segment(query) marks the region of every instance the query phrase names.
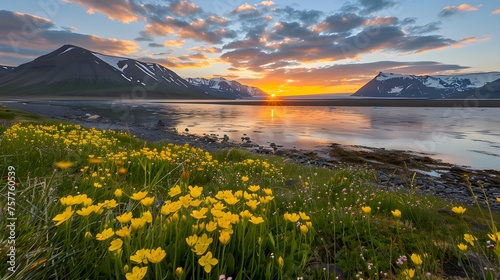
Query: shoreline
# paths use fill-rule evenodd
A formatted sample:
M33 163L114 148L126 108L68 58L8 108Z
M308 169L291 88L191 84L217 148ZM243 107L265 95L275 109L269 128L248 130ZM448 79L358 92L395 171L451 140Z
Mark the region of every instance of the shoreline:
M169 99L165 100L155 99L136 99L128 97L120 98L101 98L83 99L80 97L50 97L25 99L5 96L0 98L0 102L9 103L15 103L22 102L27 103L38 102L46 102L55 101L53 102L76 101L88 102L95 101L106 101L120 103L153 103L175 103L198 104L238 105L261 106L331 106L376 107L427 107L482 108L500 108L500 99L481 99L477 98L457 99L420 99L398 98L378 98L360 97L326 98L318 98L312 99L288 97L283 99L278 97L274 98L260 99L197 99Z
M485 207L483 192L484 189L494 210L500 210L500 205L496 207L498 203L493 203L496 197L500 197L500 170L478 170L452 164L433 159L428 155L410 151L392 150L370 147L342 145L334 143L327 147L310 150L298 149L285 149L274 143L266 146L251 142L250 137L242 137L240 142L214 134L206 134L201 136L178 131L172 128L171 124L160 122L152 126L116 121L101 116L96 112L79 110L65 106L36 103L9 102L3 104L8 107L58 120L62 120L81 125L88 128L107 129L127 132L142 140L157 142L162 141L179 145L188 144L212 152L223 149L240 148L259 154L277 155L297 163L333 169L338 168L345 168L373 170L375 187L391 190L416 191L417 193L433 195L449 200L469 205L474 204L464 173L469 177L473 190Z

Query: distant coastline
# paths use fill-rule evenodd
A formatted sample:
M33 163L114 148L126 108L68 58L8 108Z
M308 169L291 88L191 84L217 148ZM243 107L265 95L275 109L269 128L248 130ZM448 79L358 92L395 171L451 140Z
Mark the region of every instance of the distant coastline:
M330 99L284 99L274 98L276 99L240 100L176 100L154 101L149 101L156 103L206 103L213 104L236 105L249 105L272 106L347 106L380 107L464 107L468 108L481 107L500 107L500 99L444 99L440 100L432 99L406 99L384 98L386 99L358 98Z
M59 97L27 98L0 97L0 102L13 102L60 101L105 101L125 103L181 103L204 104L239 105L270 106L350 106L373 107L447 107L472 108L476 107L487 108L500 108L500 99L477 99L473 98L465 99L418 99L396 98L361 98L357 97L313 99L289 97L285 99L276 98L262 99L164 99L145 99L123 98L89 98L87 99L79 97Z

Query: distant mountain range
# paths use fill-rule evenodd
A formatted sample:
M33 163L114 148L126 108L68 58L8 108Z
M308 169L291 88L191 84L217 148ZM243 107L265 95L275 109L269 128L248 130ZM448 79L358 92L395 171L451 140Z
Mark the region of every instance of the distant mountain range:
M380 72L377 76L358 90L353 96L376 97L394 97L417 98L442 99L445 98L466 98L470 97L487 98L500 98L500 72L477 73L464 75L448 76L444 75L428 76L406 75Z
M187 78L186 80L191 84L203 90L216 97L223 98L232 98L237 99L254 97L263 96L267 96L268 94L258 88L244 85L236 81L227 80L221 77L219 78L213 78L209 79L203 78Z
M112 98L124 97L129 98L187 99L240 98L255 96L268 96L264 91L218 77L220 87L211 86L207 87L199 83L187 81L169 69L158 64L144 62L128 58L105 55L72 45L65 45L51 53L41 56L32 61L16 67L0 66L0 96L33 97L80 97L93 98L97 97ZM192 81L196 81L201 79L188 79Z

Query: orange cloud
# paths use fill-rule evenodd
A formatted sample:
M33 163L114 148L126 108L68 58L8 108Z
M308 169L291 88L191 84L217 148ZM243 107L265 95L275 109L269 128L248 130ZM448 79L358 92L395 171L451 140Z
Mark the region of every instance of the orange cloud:
M98 12L107 15L109 19L114 20L118 20L124 23L128 23L133 22L138 20L139 18L135 12L135 8L133 3L128 0L111 0L107 1L93 0L63 0L63 2L70 3L75 3L87 8L87 13L92 14Z
M177 48L182 46L185 42L185 40L166 40L163 42L163 46L170 47L177 47Z
M175 33L174 29L171 27L165 24L155 23L151 24L147 24L145 27L145 31L149 34L157 36L164 36L166 35Z
M395 24L398 22L398 18L396 17L391 16L388 16L384 17L376 17L373 19L367 19L364 24L365 25L369 26L370 25L390 25Z
M491 14L500 14L500 9L497 9L493 11L492 10Z
M241 5L234 11L238 12L254 10L256 10L256 8L252 6L247 3Z
M276 3L272 1L262 1L260 4L264 6L271 6L276 5Z
M181 16L195 13L200 11L201 9L197 5L192 2L191 2L184 0L175 5L171 5L170 8L176 15L180 15Z

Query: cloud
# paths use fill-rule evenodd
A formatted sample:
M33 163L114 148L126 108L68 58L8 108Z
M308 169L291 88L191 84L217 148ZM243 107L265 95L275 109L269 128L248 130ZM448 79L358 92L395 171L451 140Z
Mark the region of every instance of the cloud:
M200 68L209 66L220 61L216 58L211 58L201 53L197 52L195 53L186 54L175 57L169 54L167 57L160 57L162 58L147 56L149 57L141 57L137 58L137 60L160 64L168 68L180 69L195 68Z
M264 6L272 6L276 5L276 3L272 1L262 1L260 4Z
M298 20L304 23L305 24L309 25L318 23L318 22L323 14L323 12L315 10L297 10L292 7L288 6L284 8L280 9L276 9L276 13L282 17L279 17L283 20L293 21Z
M140 47L133 41L104 38L92 35L81 34L66 30L55 30L55 25L51 20L36 16L8 11L0 10L0 50L12 53L13 58L8 60L13 64L23 63L36 57L54 50L65 44L71 44L80 46L95 51L113 55L124 55L136 52Z
M448 6L444 7L442 11L438 14L438 16L443 18L452 16L459 13L474 11L478 10L482 5L483 4L472 6L468 4L462 4L458 6Z
M396 6L395 2L391 0L358 0L358 4L362 7L360 11L360 15L365 15L373 13Z
M372 26L380 25L378 26L387 25L394 25L398 23L399 23L399 19L397 17L391 16L386 16L384 17L376 17L371 19L367 19L364 24L367 25L374 25Z
M220 48L212 47L203 47L197 46L189 49L190 51L194 51L204 53L209 53L214 54L222 52Z
M500 9L495 9L497 10L494 10L490 13L493 14L500 14Z
M97 0L63 0L63 2L70 3L75 3L87 8L87 13L92 14L98 12L107 15L109 19L114 20L118 20L124 23L128 23L136 21L140 18L136 13L139 7L131 0L109 0L105 1Z
M415 26L407 28L407 31L410 33L414 34L419 35L427 33L430 33L434 31L440 30L440 28L441 22L439 21L435 22L432 22L422 26Z
M182 16L200 13L202 9L192 2L184 0L182 1L176 1L170 5L169 4L169 8L175 15Z
M253 6L248 4L249 3L245 3L241 5L236 8L233 12L234 13L240 13L244 11L254 11L257 9Z
M334 33L338 33L349 32L353 29L359 27L363 25L366 19L357 15L353 13L339 13L327 17L312 29L319 32Z
M162 46L169 47L176 47L178 48L183 46L185 42L185 40L165 40L162 45Z

